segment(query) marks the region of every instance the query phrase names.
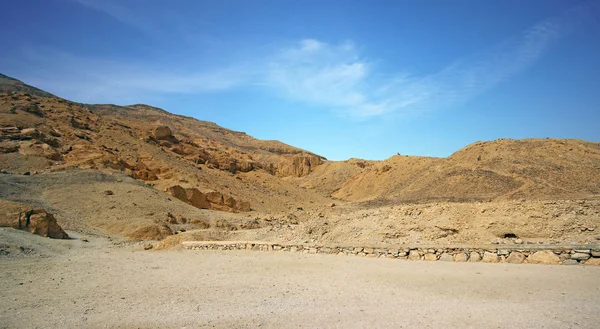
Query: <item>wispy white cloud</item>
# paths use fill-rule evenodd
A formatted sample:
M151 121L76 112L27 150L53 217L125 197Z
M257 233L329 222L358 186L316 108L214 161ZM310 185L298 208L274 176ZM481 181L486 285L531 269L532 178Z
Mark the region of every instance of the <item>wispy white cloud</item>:
M161 63L146 63L111 61L86 58L44 50L42 55L33 51L28 57L30 61L53 68L45 76L42 69L35 72L37 76L27 81L39 83L43 87L47 85L57 86L50 90L61 95L71 95L81 101L98 102L124 102L149 94L185 94L219 92L250 86L257 87L285 98L328 109L353 117L370 117L399 112L418 112L445 107L456 106L469 100L518 74L532 65L558 40L569 32L585 14L585 10L577 7L561 16L545 20L486 50L455 61L436 73L418 77L407 73L383 74L380 69L383 65L378 61L373 61L361 55L353 41L331 43L314 39L306 39L281 46L267 54L257 55L255 59L229 66L209 69L195 65L193 58L175 68ZM74 0L141 29L152 29L126 9L114 3L94 0ZM156 67L171 67L171 70L161 69Z
M144 19L143 16L138 15L132 10L125 6L121 2L109 0L71 0L83 6L97 11L107 15L125 24L147 33L151 34L155 34L159 31L154 26L154 25Z

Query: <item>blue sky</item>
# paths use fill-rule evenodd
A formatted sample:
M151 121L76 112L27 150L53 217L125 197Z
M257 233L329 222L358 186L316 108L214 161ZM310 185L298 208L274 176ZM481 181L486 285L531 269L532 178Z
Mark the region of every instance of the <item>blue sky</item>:
M0 26L4 32L0 60L0 72L69 99L86 103L151 104L172 112L205 120L264 139L277 139L338 161L349 158L384 159L396 154L446 156L472 142L502 138L556 137L600 141L600 1L551 0L531 1L325 1L257 0L235 1L71 0L5 0L0 11Z

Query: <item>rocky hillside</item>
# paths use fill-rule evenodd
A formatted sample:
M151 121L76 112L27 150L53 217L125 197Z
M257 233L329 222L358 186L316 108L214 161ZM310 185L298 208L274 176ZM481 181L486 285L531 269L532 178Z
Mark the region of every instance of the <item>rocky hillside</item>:
M279 178L288 176L299 177L306 175L326 160L322 157L277 141L264 141L255 139L244 133L229 130L212 123L172 114L160 109L144 105L121 106L111 105L89 105L76 103L48 94L9 78L3 78L0 98L0 163L3 170L13 173L35 172L71 168L120 170L135 178L146 182L164 191L176 186L195 190L212 201L202 205L210 209L233 211L284 209L292 207L295 200L318 201L319 197L308 196L303 189L291 186Z
M338 198L355 201L365 201L377 199L386 199L398 202L426 202L439 200L450 201L475 201L517 199L560 199L597 197L600 193L600 144L578 140L554 139L532 139L518 140L503 139L490 142L477 142L462 149L447 158L408 157L397 155L367 168L344 183L333 195Z
M94 105L71 102L5 76L0 76L0 173L0 201L29 210L8 212L2 225L37 231L21 221L23 214L39 212L44 225L57 222L66 230L137 240L232 239L246 240L413 243L432 242L455 243L483 243L509 236L518 236L533 241L595 241L600 223L600 143L560 139L501 140L473 143L445 159L396 155L384 161L354 159L334 162L312 153L277 141L258 140L244 133L229 130L212 123L174 114L148 105Z

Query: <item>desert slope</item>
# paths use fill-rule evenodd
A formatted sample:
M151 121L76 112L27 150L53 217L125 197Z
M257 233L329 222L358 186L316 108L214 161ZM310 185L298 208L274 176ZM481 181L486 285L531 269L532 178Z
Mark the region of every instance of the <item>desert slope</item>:
M368 168L345 183L333 195L339 198L354 201L364 201L378 199L386 199L398 202L425 202L438 200L449 201L471 201L521 199L563 199L596 197L600 192L600 143L562 139L530 139L518 140L502 139L490 142L477 142L462 149L447 158L406 157L397 155Z

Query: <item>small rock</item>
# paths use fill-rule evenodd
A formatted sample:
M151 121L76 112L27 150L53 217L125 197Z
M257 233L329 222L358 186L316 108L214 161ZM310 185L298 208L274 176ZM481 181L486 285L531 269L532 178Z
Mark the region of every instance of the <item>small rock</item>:
M89 240L85 237L81 237L80 240L84 242L89 242Z
M114 195L114 192L110 190L106 190L105 192L104 190L104 194L108 196L113 195Z
M572 259L568 259L563 262L563 265L577 265L580 263L576 260Z
M515 242L513 243L518 244L523 244L523 240L519 239L517 239L513 241Z
M590 257L590 255L586 253L582 253L578 252L571 255L571 259L580 261L584 261L589 259Z
M336 205L335 203L332 203L328 206L333 207L337 206Z
M591 255L594 257L600 257L600 252L599 250L595 250L591 252Z
M588 254L592 251L589 249L575 249L577 250L573 250L577 253L584 253Z
M29 171L28 171L27 171L22 174L28 176L31 174Z
M143 250L149 250L153 248L154 247L153 244L149 243L145 243L143 248L145 249Z

